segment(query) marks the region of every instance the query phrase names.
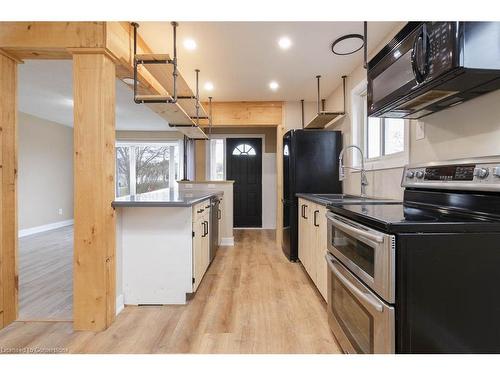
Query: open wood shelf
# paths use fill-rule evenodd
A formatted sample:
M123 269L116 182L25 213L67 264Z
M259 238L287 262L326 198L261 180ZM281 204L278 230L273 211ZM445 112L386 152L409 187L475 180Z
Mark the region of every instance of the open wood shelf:
M208 139L208 137L205 133L200 127L194 126L175 126L175 129L186 136L191 139L195 139L204 140Z
M346 115L342 112L329 112L323 111L316 114L314 118L304 127L307 129L323 129L332 122L338 121Z
M173 64L167 63L172 60L168 54L138 54L135 58L138 63L153 76L168 93L169 95L173 95ZM179 72L178 71L177 82L177 87L178 105L186 112L189 117L196 118L196 100L193 92ZM154 100L169 100L172 96L160 95L138 95L135 99ZM206 110L200 102L199 115L200 118L208 118ZM167 103L166 105L172 105Z

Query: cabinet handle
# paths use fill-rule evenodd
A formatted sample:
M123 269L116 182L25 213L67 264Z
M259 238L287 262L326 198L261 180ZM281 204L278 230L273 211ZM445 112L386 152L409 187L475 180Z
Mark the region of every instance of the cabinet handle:
M203 228L203 232L202 237L206 237L206 221L204 221L202 222Z
M314 226L319 227L319 224L317 224L317 213L319 213L319 210L315 210L314 213Z
M208 221L205 221L204 224L206 224L205 229L204 237L208 235L209 231L208 227L209 225Z
M303 214L304 219L308 219L308 217L306 215L306 209L308 206L309 205L304 205L304 216Z
M208 205L204 207L207 209L210 208L210 205Z
M221 217L221 211L219 208L217 211L217 219L219 219L220 221Z
M198 213L200 213L204 212L204 209L201 209L196 212Z

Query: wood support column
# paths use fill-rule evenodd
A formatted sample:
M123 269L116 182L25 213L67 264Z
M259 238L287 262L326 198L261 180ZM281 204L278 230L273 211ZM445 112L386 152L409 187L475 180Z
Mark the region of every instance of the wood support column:
M115 245L116 239L115 214L111 204L114 199L115 151L115 65L108 55L102 52L72 50L73 56L74 130L74 248L74 330L102 331L109 327L115 317L116 285Z
M16 61L0 53L0 178L0 329L17 319L18 313L18 282L17 249L18 242L17 227L17 61Z

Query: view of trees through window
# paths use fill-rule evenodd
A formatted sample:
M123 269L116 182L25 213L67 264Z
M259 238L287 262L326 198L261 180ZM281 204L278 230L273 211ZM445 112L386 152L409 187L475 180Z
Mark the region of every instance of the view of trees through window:
M116 190L116 195L120 196L132 194L138 194L171 187L175 186L176 181L180 178L179 173L179 147L178 143L168 143L164 144L156 144L118 145L116 148L116 166L117 176L116 181L117 185Z

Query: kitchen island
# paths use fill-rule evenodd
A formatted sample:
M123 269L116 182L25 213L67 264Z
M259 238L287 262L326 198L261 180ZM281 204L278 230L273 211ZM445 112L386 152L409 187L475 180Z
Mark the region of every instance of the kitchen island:
M163 189L156 191L117 198L113 203L117 216L117 311L125 304L142 305L186 304L186 294L195 292L210 263L209 251L211 198L223 196L223 191L180 191L176 189Z

